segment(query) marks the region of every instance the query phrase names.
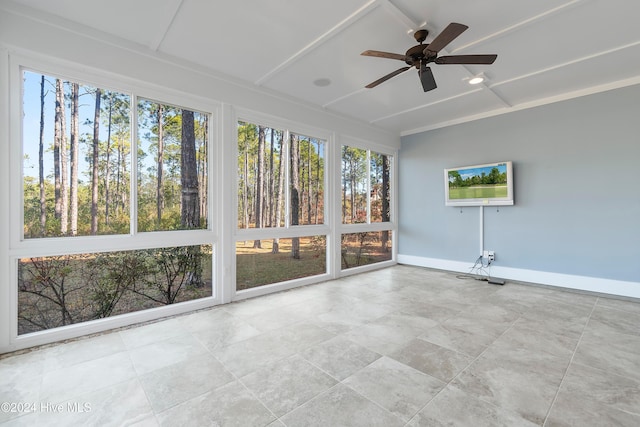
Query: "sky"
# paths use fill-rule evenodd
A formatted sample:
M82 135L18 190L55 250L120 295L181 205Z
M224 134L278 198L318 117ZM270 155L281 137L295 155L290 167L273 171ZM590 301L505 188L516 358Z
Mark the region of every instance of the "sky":
M484 172L486 176L489 175L491 171L494 167L497 167L500 173L505 173L507 170L506 164L500 164L496 166L494 165L485 167L475 168L461 168L457 169L462 179L465 180L471 177L476 176L481 176Z

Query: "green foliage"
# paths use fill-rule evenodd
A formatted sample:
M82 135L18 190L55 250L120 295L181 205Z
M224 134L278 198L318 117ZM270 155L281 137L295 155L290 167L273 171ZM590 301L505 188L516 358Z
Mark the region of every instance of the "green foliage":
M188 246L105 253L85 254L23 259L18 264L18 304L19 334L38 331L179 302L204 297L211 295L211 246Z
M500 173L499 168L493 167L488 175L483 172L479 175L473 175L464 179L463 179L458 171L449 171L448 175L449 177L449 188L463 187L467 187L479 185L490 185L507 184L507 176L506 172Z

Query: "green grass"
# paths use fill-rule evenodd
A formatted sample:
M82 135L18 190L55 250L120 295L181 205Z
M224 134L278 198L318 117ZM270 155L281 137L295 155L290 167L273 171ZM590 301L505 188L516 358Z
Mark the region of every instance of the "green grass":
M449 188L449 195L450 199L474 199L497 198L507 197L507 186L504 184L497 185L483 185L468 187Z

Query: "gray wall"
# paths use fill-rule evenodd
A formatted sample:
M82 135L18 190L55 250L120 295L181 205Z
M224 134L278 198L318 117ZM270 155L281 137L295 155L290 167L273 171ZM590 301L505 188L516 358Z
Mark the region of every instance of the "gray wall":
M638 85L403 137L399 157L399 254L420 257L473 263L480 253L480 234L479 207L444 207L444 168L511 160L514 164L515 206L484 207L484 248L496 251L496 266L634 282L640 282L640 85Z

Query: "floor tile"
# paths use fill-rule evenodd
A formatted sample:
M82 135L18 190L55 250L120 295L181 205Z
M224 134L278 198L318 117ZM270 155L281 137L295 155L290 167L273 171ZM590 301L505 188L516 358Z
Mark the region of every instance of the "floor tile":
M188 333L184 335L163 340L130 350L129 354L137 372L141 375L176 363L186 361L192 358L205 354L207 351L204 346Z
M397 351L389 355L392 358L422 372L430 375L443 381L448 382L473 361L472 357L459 353L420 339L414 339L405 346Z
M65 412L39 411L32 414L0 413L0 426L64 425L130 425L148 427L161 425L320 426L517 426L640 426L640 302L562 291L555 288L510 282L503 286L490 286L485 282L459 279L456 273L400 265L173 317L136 327L44 347L26 353L0 356L0 401L24 401L64 406ZM91 414L76 411L85 403L91 404Z
M640 416L640 381L632 378L620 376L598 369L578 364L574 362L568 369L559 392L559 396L569 396L578 397L583 406L587 406L591 403L599 403L615 409L635 414Z
M266 407L279 417L289 412L319 394L334 386L337 381L299 356L295 355L286 359L280 360L241 378L241 382L255 394Z
M311 347L301 352L301 356L311 363L323 370L338 380L342 380L347 377L378 359L381 355L359 345L343 336L338 336Z
M444 387L445 383L395 360L386 357L382 357L343 381L343 383L405 421L409 421L414 415Z
M68 367L45 373L42 380L42 387L40 398L42 402L58 403L122 382L135 378L136 372L127 352L121 352L116 354L78 364Z
M579 339L574 334L566 335L558 334L548 330L539 328L539 324L530 320L525 318L521 318L508 330L493 343L493 347L506 348L504 349L513 348L525 349L534 353L544 353L568 359L573 355Z
M399 418L386 411L343 384L337 384L336 386L303 405L281 418L282 422L288 426L324 427L331 426L372 427L386 427L403 426L404 422Z
M149 324L120 331L119 335L128 349L132 349L161 341L165 339L174 338L182 336L187 332L180 318L174 318L159 322L155 322Z
M305 323L300 323L283 328L266 332L254 337L211 351L235 376L241 377L255 370L262 368L274 361L285 358L314 345L334 337L330 332L311 324Z
M597 329L585 331L584 335L579 344L574 357L574 362L597 368L621 376L628 376L636 379L640 379L640 336L636 335L621 334Z
M45 366L44 368L46 372L88 361L115 354L125 350L124 344L120 336L117 334L107 334L90 337L82 338L47 348L38 351L45 360Z
M596 306L598 307L615 309L619 310L632 313L640 314L640 299L626 299L608 298L602 297L597 300Z
M158 414L158 420L161 426L235 426L239 427L256 426L265 426L276 420L275 416L238 381L234 381L215 390L206 393Z
M201 328L190 333L195 338L210 351L260 335L261 331L250 325L243 320L232 318L234 319L216 322L211 322L208 329Z
M600 329L611 331L615 333L620 333L640 336L640 311L636 312L611 308L600 306L596 306L591 316L587 325L587 330Z
M429 329L424 333L419 336L420 339L470 356L475 357L482 353L496 338L493 334L489 335L477 332L472 332L465 329L454 326L450 323L442 323Z
M225 369L223 365L210 354L205 354L152 371L141 376L140 381L155 412L160 412L232 381L236 378Z
M522 417L534 423L542 424L557 392L568 363L566 359L542 353L533 353L525 349L510 349L490 348L450 383L457 388L480 399L507 410L518 413Z
M481 400L454 387L447 387L441 392L421 411L408 423L406 427L443 427L447 426L466 427L533 427L539 425L525 419L516 413L502 409L490 403Z

